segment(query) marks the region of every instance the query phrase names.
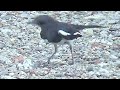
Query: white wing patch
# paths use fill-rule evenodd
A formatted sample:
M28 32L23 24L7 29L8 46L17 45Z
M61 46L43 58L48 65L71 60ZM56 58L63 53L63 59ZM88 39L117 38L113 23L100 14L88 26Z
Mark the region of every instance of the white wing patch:
M77 32L72 35L82 35L78 32Z
M58 33L63 34L61 35L66 36L71 35L71 34L62 30L59 30Z

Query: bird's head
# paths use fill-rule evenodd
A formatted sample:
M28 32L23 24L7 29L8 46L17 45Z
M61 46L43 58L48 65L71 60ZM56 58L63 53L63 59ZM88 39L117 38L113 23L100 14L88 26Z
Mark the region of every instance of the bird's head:
M32 24L36 25L41 26L47 23L51 23L55 21L53 18L47 15L41 15L36 17L35 16L34 20L31 21L33 22L28 22L28 24Z

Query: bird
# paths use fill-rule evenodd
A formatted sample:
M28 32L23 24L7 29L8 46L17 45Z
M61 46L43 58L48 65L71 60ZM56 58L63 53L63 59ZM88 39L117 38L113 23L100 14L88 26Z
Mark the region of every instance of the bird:
M70 24L63 22L61 22L55 19L48 15L38 15L40 16L36 16L32 21L28 22L28 24L36 25L42 28L41 29L40 35L43 40L47 40L48 42L53 44L54 45L54 49L55 49L53 54L48 58L47 64L50 64L50 61L54 56L57 52L58 51L58 47L59 43L61 45L68 44L70 48L70 50L72 57L72 62L68 64L70 64L70 65L74 64L73 55L73 50L71 42L73 40L83 36L80 32L80 30L82 30L86 28L102 28L102 26L94 25L80 25Z

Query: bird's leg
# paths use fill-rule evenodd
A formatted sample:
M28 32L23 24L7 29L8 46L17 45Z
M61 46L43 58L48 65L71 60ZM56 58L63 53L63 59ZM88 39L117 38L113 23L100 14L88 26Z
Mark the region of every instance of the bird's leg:
M69 45L71 54L72 56L72 62L68 63L71 65L74 64L73 55L73 51L72 44L69 42L66 43Z
M48 64L50 64L50 61L56 53L57 51L57 44L54 44L55 51L54 52L52 55L52 57L51 55L48 59Z

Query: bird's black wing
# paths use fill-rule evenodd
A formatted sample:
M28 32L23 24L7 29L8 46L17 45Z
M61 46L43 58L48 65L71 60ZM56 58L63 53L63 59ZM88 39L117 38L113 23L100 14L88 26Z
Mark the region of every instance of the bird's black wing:
M80 34L73 35L76 33L80 33L79 30L70 25L66 23L60 23L59 26L58 30L64 31L62 32L64 33L68 33L68 35L67 35L60 33L58 34L60 34L62 38L69 40L73 40L73 39L83 36Z
M56 32L52 31L51 32L47 32L46 35L48 42L55 43L57 43L61 41L62 39L62 37L58 34L57 30Z

